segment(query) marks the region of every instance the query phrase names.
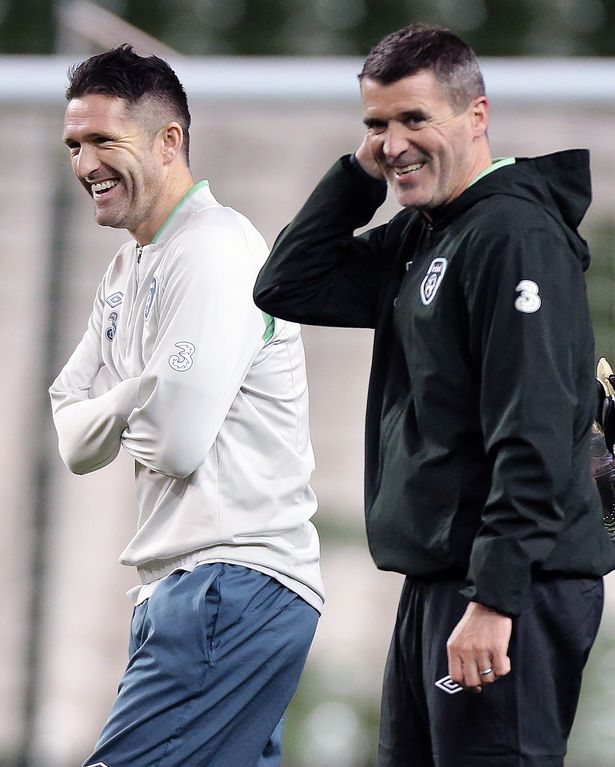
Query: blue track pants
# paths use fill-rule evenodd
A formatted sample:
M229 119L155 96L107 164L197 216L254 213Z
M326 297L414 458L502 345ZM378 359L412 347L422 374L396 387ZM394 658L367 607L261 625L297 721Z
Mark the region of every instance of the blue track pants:
M219 563L198 566L191 572L180 571L164 579L150 598L135 608L131 629L130 660L120 685L118 695L94 751L84 765L107 767L279 767L281 751L282 717L297 686L318 620L318 612L293 592L265 574L241 566Z

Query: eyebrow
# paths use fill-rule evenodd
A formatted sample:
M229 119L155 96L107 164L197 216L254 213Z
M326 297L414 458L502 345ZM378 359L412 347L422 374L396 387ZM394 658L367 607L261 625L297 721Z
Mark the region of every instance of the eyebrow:
M374 118L363 118L363 122L366 127L374 127L378 126L385 125L387 121L385 120Z
M108 140L113 140L113 137L109 133L103 132L93 132L78 138L68 136L63 139L64 143L68 146L81 144L85 141Z
M409 119L420 121L428 119L428 117L422 109L414 109L402 112L388 119L383 119L375 117L374 118L368 117L364 118L363 122L366 127L375 127L385 125L392 119L401 121L403 122Z

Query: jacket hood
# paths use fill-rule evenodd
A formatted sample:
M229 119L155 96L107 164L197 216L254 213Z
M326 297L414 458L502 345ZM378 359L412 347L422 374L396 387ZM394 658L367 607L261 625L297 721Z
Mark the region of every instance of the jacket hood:
M589 163L589 151L585 149L572 149L534 158L516 158L516 162L488 174L467 189L457 198L447 205L432 211L433 224L438 226L483 199L498 194L521 198L538 204L561 225L586 270L589 265L590 257L587 245L577 230L591 202L591 181Z

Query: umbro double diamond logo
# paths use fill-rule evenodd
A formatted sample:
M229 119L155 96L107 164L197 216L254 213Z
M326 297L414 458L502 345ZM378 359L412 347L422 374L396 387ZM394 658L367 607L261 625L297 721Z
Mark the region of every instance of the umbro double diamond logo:
M435 686L448 694L452 695L462 691L463 687L454 681L449 674L435 682Z

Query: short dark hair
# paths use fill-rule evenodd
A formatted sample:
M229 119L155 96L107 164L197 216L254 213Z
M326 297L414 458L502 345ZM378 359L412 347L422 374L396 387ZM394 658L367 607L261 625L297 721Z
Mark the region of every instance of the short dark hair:
M460 38L449 30L441 27L423 24L413 24L386 36L369 52L358 80L369 78L386 85L425 70L431 71L439 83L447 90L451 103L457 108L465 108L472 99L485 95L485 85L474 51Z
M136 54L131 45L125 44L111 50L94 56L69 69L68 74L69 83L66 92L66 99L70 100L93 94L99 94L124 99L132 110L149 101L154 102L168 109L176 121L181 125L184 135L184 153L187 162L189 157L189 131L191 120L186 94L176 74L166 61L154 55L146 57Z

